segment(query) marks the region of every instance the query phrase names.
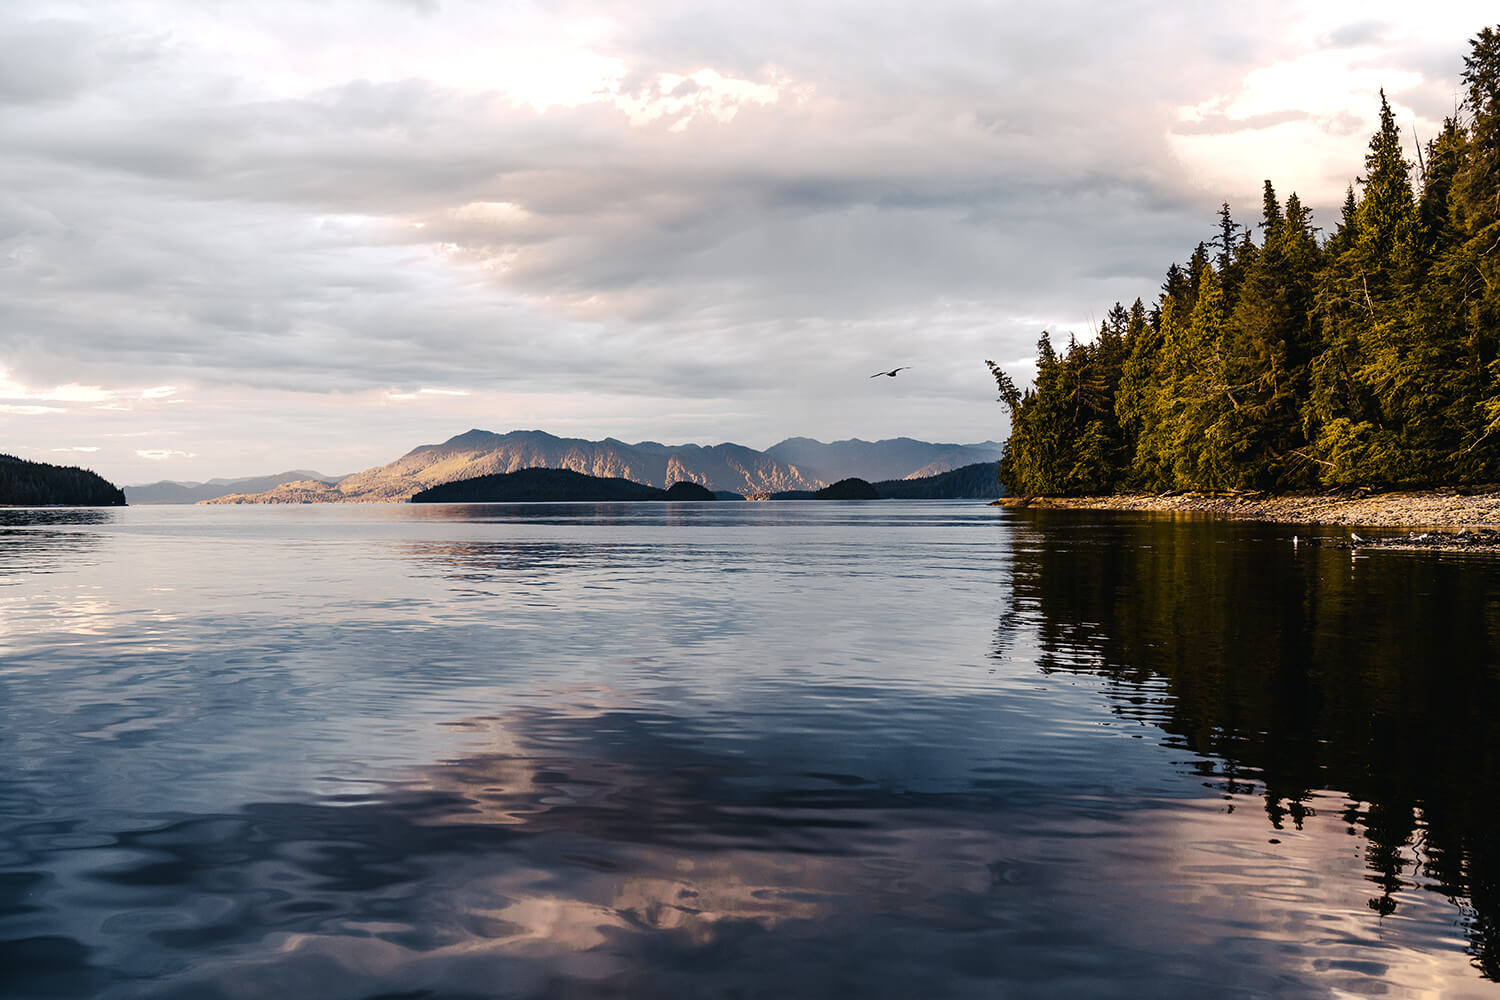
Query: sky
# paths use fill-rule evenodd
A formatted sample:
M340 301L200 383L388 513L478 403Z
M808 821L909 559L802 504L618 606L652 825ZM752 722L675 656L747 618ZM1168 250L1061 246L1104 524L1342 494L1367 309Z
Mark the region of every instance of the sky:
M1113 302L1155 297L1167 266L1213 235L1219 203L1255 222L1265 178L1311 205L1326 235L1361 164L1384 89L1414 150L1456 109L1467 40L1497 18L1484 3L1311 2L842 2L380 0L11 0L0 6L0 453L93 469L120 485L267 474L295 468L345 475L468 430L542 429L561 436L766 447L788 436L977 442L1007 435L986 358L1027 380L1038 335L1089 337Z

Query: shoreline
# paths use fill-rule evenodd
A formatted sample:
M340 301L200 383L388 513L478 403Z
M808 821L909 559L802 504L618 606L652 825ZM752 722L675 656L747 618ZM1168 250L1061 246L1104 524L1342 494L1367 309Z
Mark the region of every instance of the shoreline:
M1500 487L1490 486L1466 491L1460 488L1377 492L1346 490L1330 493L1226 493L1188 492L1177 494L1127 494L1081 497L1004 497L993 504L1014 509L1052 509L1107 510L1203 514L1221 518L1309 525L1332 525L1352 527L1459 530L1481 528L1500 528Z

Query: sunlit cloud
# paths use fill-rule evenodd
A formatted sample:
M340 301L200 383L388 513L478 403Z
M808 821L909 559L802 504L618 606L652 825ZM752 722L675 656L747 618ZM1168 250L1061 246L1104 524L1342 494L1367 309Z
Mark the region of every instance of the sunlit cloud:
M135 451L135 455L146 460L155 462L181 458L191 458L196 457L195 453L177 450L163 449L144 449Z
M411 392L391 391L385 392L381 398L385 401L411 401L421 399L425 397L454 398L468 397L473 394L468 390L436 387L423 387Z
M639 126L662 119L671 119L670 131L683 131L697 118L707 119L721 123L731 122L743 107L751 105L764 106L777 103L785 92L793 93L798 101L806 101L814 88L779 80L768 83L726 77L711 68L703 68L686 75L660 73L653 82L634 95L619 95L613 98L614 105L624 111L632 125Z
M82 403L107 401L116 395L96 385L90 386L72 383L41 389L29 387L17 381L0 368L0 399L17 400L32 400L44 402L78 402Z
M1360 161L1351 155L1376 128L1382 90L1401 124L1412 159L1422 136L1433 137L1441 124L1402 101L1403 95L1426 96L1418 92L1429 82L1421 71L1394 65L1387 47L1372 43L1382 35L1376 26L1344 33L1359 44L1316 48L1249 70L1236 87L1177 109L1177 122L1168 136L1169 147L1202 186L1225 192L1252 190L1262 181L1270 178L1283 196L1295 189L1304 199L1325 204L1336 203L1358 172Z
M0 412L23 416L30 416L50 414L66 413L65 408L47 406L6 404L0 403Z

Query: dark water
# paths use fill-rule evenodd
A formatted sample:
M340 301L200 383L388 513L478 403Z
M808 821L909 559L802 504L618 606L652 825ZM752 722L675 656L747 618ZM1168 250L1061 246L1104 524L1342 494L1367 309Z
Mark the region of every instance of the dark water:
M101 512L0 512L0 995L7 997L781 997L1500 996L1500 559L1427 553L1351 553L1291 544L1292 528L1068 512L1003 512L973 504L881 502L509 507L134 508Z

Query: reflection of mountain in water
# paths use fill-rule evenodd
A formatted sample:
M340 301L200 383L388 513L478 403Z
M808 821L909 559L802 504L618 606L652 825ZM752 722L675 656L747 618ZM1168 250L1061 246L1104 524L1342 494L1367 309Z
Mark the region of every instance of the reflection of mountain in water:
M1415 878L1430 880L1464 909L1476 965L1491 979L1500 978L1500 864L1495 831L1500 828L1500 565L1491 560L1388 552L1352 561L1348 552L1293 545L1289 528L1029 512L1015 520L1015 613L1040 631L1043 670L1100 673L1118 680L1119 712L1151 722L1179 736L1184 747L1224 763L1202 767L1226 791L1243 793L1262 781L1269 825L1300 824L1314 789L1346 793L1344 820L1367 837L1369 878L1379 889L1368 905L1382 915L1395 911ZM1012 623L1002 622L999 653L1004 653ZM1152 692L1157 678L1165 678L1167 697Z

